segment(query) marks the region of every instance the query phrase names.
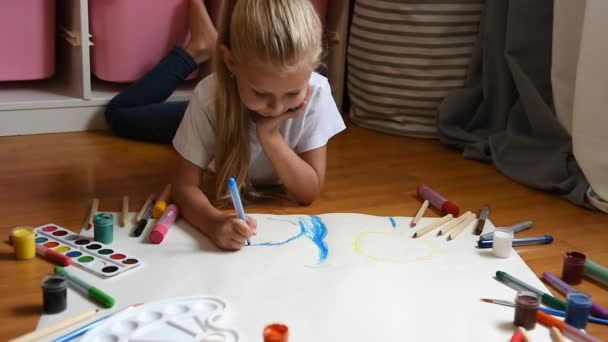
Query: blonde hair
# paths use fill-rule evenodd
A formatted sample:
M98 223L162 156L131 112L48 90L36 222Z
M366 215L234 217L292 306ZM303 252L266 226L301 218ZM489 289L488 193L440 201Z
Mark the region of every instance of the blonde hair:
M218 84L216 98L216 142L215 151L216 173L216 193L217 199L225 202L228 197L227 184L228 177L235 177L240 190L247 196L253 192L249 180L248 169L250 160L249 137L250 112L240 101L236 80L225 64L221 49L222 45L229 48L236 63L243 63L253 57L261 62L270 64L279 68L285 68L296 64L308 56L313 69L319 65L322 51L322 29L320 20L310 0L226 0L224 6L220 26L215 59L216 78Z

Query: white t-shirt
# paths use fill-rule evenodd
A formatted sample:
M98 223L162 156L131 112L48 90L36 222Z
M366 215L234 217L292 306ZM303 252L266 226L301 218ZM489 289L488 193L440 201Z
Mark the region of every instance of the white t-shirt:
M216 138L215 133L216 124L215 101L215 91L217 84L215 75L211 74L200 82L195 89L190 103L173 140L173 144L178 153L187 160L205 170L215 171L214 155ZM279 126L279 130L289 146L298 154L324 146L331 137L345 129L345 125L332 96L330 86L326 78L314 72L309 80L312 87L312 95L304 113L294 118L285 121ZM278 184L279 180L270 161L266 156L257 138L255 124L251 122L249 135L250 139L250 155L249 175L253 184Z

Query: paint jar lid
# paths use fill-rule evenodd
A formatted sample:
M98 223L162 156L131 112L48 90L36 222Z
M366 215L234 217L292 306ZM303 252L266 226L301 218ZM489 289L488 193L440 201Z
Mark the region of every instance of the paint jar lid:
M10 236L11 242L13 238L18 239L26 238L32 236L36 236L32 227L16 227L12 229Z
M527 291L522 291L517 293L515 300L517 306L522 307L533 309L537 309L540 305L540 301L538 297L535 293Z
M68 285L67 279L64 276L56 274L49 274L43 278L41 283L42 287L45 292L57 292L62 291L66 289Z
M564 257L564 261L569 264L577 265L581 265L585 263L586 259L586 255L582 253L574 251L566 251Z
M506 239L513 239L514 237L514 233L512 230L508 229L503 229L497 228L496 230L495 228L493 239L499 238Z
M274 323L276 324L271 324L265 327L263 332L264 342L287 342L289 337L289 330L286 325L282 324Z
M113 224L113 215L108 213L99 213L94 216L93 220L93 224L96 226L100 226L105 227L114 225Z
M583 293L571 292L567 294L567 306L573 307L576 308L590 308L592 305L592 301L590 296Z

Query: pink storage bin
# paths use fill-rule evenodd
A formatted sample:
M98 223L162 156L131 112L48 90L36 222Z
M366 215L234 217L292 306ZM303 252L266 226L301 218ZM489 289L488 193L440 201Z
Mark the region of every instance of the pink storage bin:
M55 0L1 0L0 5L0 81L13 81L42 79L51 77L55 71L55 34L56 30L55 23L56 17Z
M184 45L188 39L188 0L89 0L89 13L91 34L94 45L91 49L91 70L100 79L113 82L132 82L136 80L153 67L176 45Z
M325 21L327 12L328 2L330 0L313 0L313 3L320 18L322 24L325 26Z

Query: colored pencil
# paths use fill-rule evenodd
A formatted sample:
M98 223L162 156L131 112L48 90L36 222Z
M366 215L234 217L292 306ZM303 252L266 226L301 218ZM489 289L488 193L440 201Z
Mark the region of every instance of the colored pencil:
M420 207L410 223L410 227L414 227L423 216L429 205L429 201L428 200L424 200L424 201Z
M420 237L437 228L445 224L454 218L452 214L448 214L437 220L435 220L417 231L412 235L412 238L415 238Z
M440 230L438 231L437 236L440 236L444 234L448 233L454 228L465 220L470 216L475 216L471 211L467 211L456 218L447 223L446 225L442 226Z
M95 198L94 198L92 202L88 220L87 229L91 229L93 226L93 219L97 212L98 211L99 199Z
M87 320L95 316L98 310L90 310L49 326L39 330L34 331L11 340L8 342L21 342L38 341L47 338L51 335L57 332L68 328L74 325L78 324Z
M447 239L448 241L453 240L463 231L475 220L475 215L471 216L471 215L462 222L451 230L449 234Z
M129 200L128 196L123 196L122 205L122 227L126 227L128 224L128 220L129 208L128 210L129 204Z

